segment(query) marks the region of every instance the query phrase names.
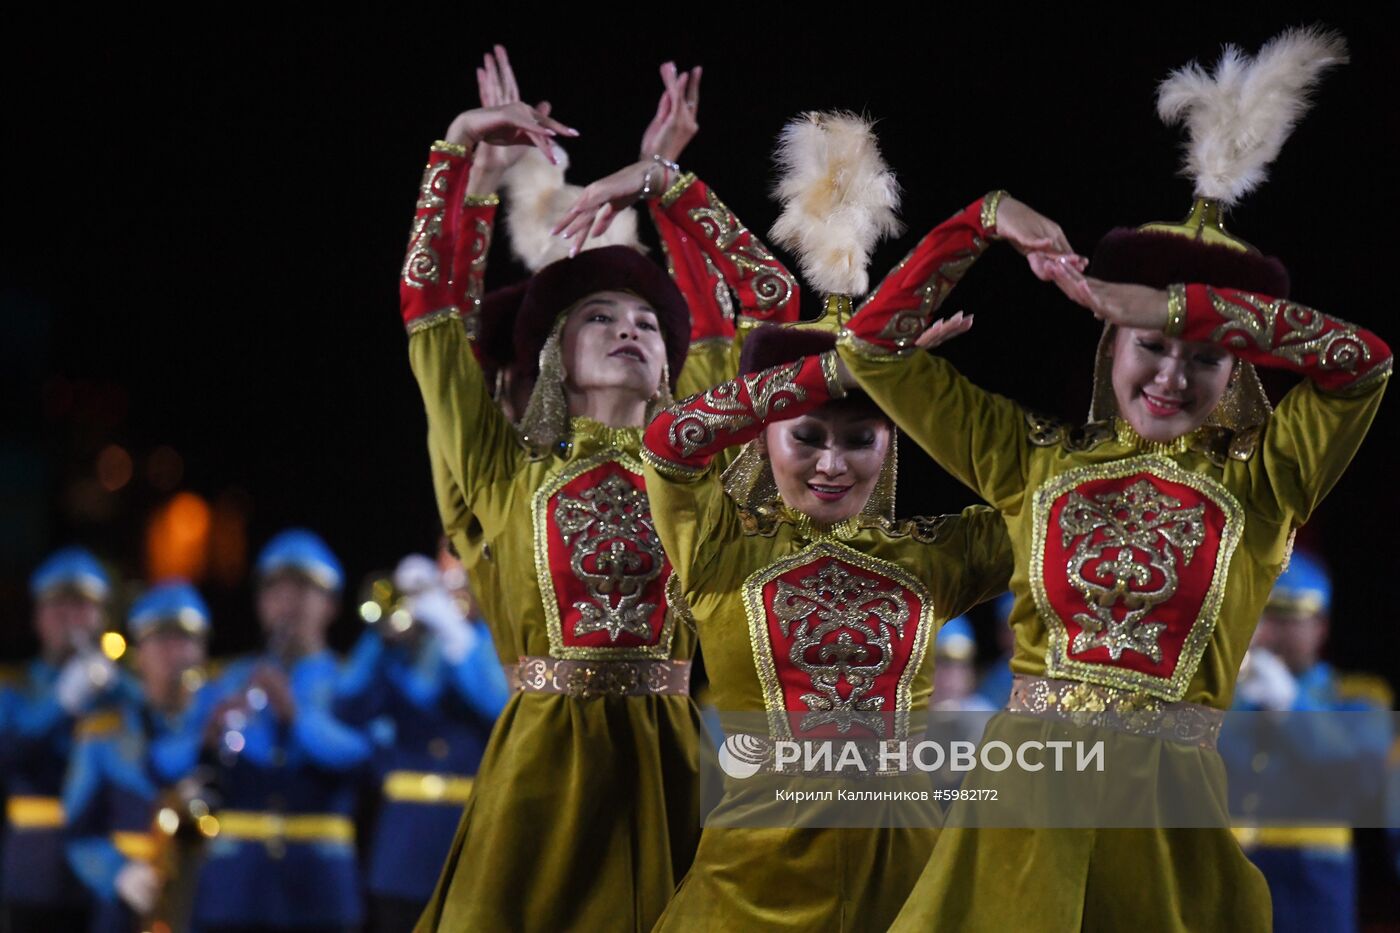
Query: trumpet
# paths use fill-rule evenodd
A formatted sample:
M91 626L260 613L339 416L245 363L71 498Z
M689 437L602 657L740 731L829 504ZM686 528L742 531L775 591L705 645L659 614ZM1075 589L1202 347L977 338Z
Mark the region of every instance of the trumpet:
M142 929L158 933L182 933L189 930L195 893L195 885L208 841L218 835L219 825L211 810L216 803L211 792L209 776L205 770L185 779L159 794L153 819L154 857L152 862L158 881L158 891L154 908L143 919Z
M385 638L396 640L408 636L418 625L407 605L408 595L397 587L392 576L386 573L371 574L361 588L361 600L358 610L361 619L368 625L376 627Z

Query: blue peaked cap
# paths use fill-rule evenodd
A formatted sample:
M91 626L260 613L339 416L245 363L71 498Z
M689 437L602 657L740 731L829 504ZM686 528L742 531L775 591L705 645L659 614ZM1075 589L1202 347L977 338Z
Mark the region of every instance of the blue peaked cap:
M157 628L165 626L176 626L192 636L206 637L210 627L211 615L206 604L196 588L184 580L173 580L157 585L148 591L133 604L128 615L128 630L134 638L139 640Z
M338 592L343 588L344 576L341 565L334 554L320 537L307 529L293 528L284 531L273 537L262 549L256 564L256 573L260 579L284 571L290 571L302 574L319 586L331 592Z
M1276 581L1267 604L1270 609L1306 614L1330 611L1332 587L1329 573L1319 558L1306 552L1294 551L1287 568Z
M38 600L60 589L71 589L96 602L105 602L111 594L111 586L109 578L99 562L88 550L76 546L62 549L52 554L39 565L30 578L30 590L33 597Z

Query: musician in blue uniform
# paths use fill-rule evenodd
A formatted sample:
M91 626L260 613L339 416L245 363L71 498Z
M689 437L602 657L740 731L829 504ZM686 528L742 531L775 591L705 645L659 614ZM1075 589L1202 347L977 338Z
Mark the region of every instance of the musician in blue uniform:
M995 631L1000 654L986 669L977 688L977 693L991 708L999 710L1005 708L1010 697L1012 678L1010 663L1014 646L1014 634L1008 620L1015 601L1012 592L1006 592L992 602L997 625Z
M997 709L988 700L976 691L976 641L970 621L964 616L957 616L944 624L937 634L935 641L935 659L933 682L932 708L941 711L985 712Z
M326 632L338 610L344 575L338 561L319 536L295 528L277 535L265 546L257 562L256 611L268 644L262 656L234 662L201 695L200 730L185 734L193 756L198 746L214 766L216 790L222 801L215 813L219 832L209 843L195 894L194 925L205 933L232 930L345 930L358 926L363 917L356 858L354 820L358 772L368 761L372 749L367 735L344 724L332 715L339 663L326 646Z
M338 708L346 721L367 726L376 743L375 775L381 792L369 858L370 928L379 932L411 930L430 898L493 724L510 694L489 634L465 585L452 588L449 573L462 574L458 563L445 575L431 558L415 554L401 561L393 577L390 599L387 580L377 581L360 613L371 625L359 641L342 675Z
M1366 775L1376 775L1380 782L1391 738L1387 716L1346 716L1333 719L1305 714L1330 711L1357 713L1389 709L1388 687L1370 675L1341 675L1320 658L1328 630L1333 585L1319 558L1296 551L1274 586L1249 651L1236 689L1235 710L1302 713L1277 728L1253 729L1248 721L1228 724L1221 735L1220 752L1234 773L1249 776L1231 782L1237 810L1248 820L1255 791L1277 810L1318 797L1319 787L1307 777L1309 766L1346 767L1357 776L1347 793L1362 793ZM1348 826L1262 825L1237 828L1236 833L1249 856L1269 880L1276 931L1356 931L1356 872L1351 830ZM1266 748L1256 741L1266 731L1271 737Z
M111 588L106 572L91 554L77 547L55 552L34 571L30 584L40 655L28 664L23 683L8 692L4 745L6 761L5 851L0 876L5 918L10 933L82 929L87 921L90 898L69 869L63 842L62 788L77 719L134 690L98 648Z
M165 739L178 741L203 664L210 616L203 599L191 584L173 581L155 587L134 603L127 619L141 692L139 700L125 702L81 720L63 796L68 838L67 851L72 868L94 897L91 933L131 933L139 921L155 919L158 897L173 879L167 876L174 866L156 858L160 849L154 830L161 790L186 775L171 769ZM173 917L165 910L159 918L183 928L188 917ZM178 829L178 824L162 827L172 837Z

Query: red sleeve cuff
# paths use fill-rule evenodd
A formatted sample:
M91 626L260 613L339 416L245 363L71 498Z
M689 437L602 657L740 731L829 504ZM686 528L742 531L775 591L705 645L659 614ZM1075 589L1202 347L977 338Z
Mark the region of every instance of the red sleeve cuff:
M825 353L728 381L670 407L651 422L644 436L643 456L663 474L680 479L694 478L704 472L715 455L724 449L754 439L768 423L798 417L845 393L838 379L834 353Z

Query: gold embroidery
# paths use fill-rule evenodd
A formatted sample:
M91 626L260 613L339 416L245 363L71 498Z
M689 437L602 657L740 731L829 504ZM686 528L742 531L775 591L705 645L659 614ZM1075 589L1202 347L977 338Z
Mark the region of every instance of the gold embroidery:
M750 234L748 243L735 245L748 231L727 206L722 203L713 191L707 191L707 206L691 209L689 216L739 270L741 275L752 277L751 285L758 302L758 310L767 311L788 301L796 288L796 281L759 240Z
M1174 456L1190 451L1203 455L1214 465L1222 467L1231 459L1246 461L1253 455L1261 429L1257 426L1237 433L1219 425L1207 424L1167 442L1150 441L1144 438L1124 419L1116 417L1112 421L1114 436L1118 443L1138 453Z
M447 306L417 318L409 322L406 327L407 331L410 336L420 333L434 327L443 325L460 318L460 310L455 306Z
M1205 540L1204 504L1188 508L1144 479L1123 491L1108 492L1089 499L1073 490L1058 520L1065 546L1078 539L1068 563L1070 583L1084 598L1091 611L1074 615L1081 628L1070 649L1079 654L1103 646L1115 662L1128 649L1160 663L1162 655L1158 640L1166 625L1148 617L1156 608L1174 597L1179 587L1178 553L1187 566ZM1154 589L1147 588L1158 574L1162 582ZM1114 615L1115 608L1127 609L1121 620ZM1146 564L1136 558L1141 553L1148 554Z
M692 611L681 589L681 583L679 574L673 572L668 579L665 588L668 610L698 637L698 630L696 621Z
M989 236L996 236L997 212L1002 199L1008 195L1007 191L999 189L991 192L984 197L980 213L980 221L981 225Z
M885 698L867 696L879 676L887 672L891 663L894 637L903 637L910 614L899 587L885 587L875 579L854 576L839 564L832 562L794 584L779 580L772 607L783 635L791 639L788 660L807 676L814 690L799 697L810 711L799 723L803 731L831 723L844 735L856 724L881 735L881 713ZM813 663L807 654L817 648L823 663ZM834 643L822 645L824 637L838 633ZM843 699L838 688L843 684L850 690Z
M837 346L846 350L860 360L873 363L887 363L903 361L915 351L913 346L893 349L864 340L849 330L843 329L837 340Z
M562 694L579 699L590 699L602 696L688 695L691 666L690 660L592 661L568 660L550 657L522 656L517 664L503 666L511 690L532 693Z
M934 313L987 247L987 240L974 234L971 247L956 251L934 271L933 275L912 292L920 298L917 308L899 309L894 312L875 339L893 343L898 351L912 352L916 339L928 325ZM917 246L886 275L878 287L861 305L860 312L871 304L921 250L921 246Z
M440 276L440 259L433 242L441 233L444 208L448 191L448 174L453 165L449 162L429 163L425 169L416 208L419 212L414 218L402 274L403 282L410 287L422 289L425 285L438 283Z
M759 373L746 375L722 384L689 399L674 408L675 418L668 431L668 443L686 459L716 443L719 431L735 432L768 419L770 412L775 413L807 398L807 390L795 381L802 364L798 361ZM748 401L744 400L740 392L741 386L747 389ZM689 408L697 402L704 405L703 409Z
M833 400L846 397L847 391L840 378L837 355L833 350L820 354L822 370L828 394Z
M1170 284L1168 288L1168 312L1166 324L1163 329L1163 333L1169 337L1178 337L1183 333L1186 321L1187 303L1185 286L1181 284Z
M1054 477L1038 489L1033 498L1033 533L1030 583L1037 608L1048 629L1050 643L1046 658L1047 673L1130 690L1140 690L1169 701L1181 700L1200 663L1218 619L1231 558L1243 535L1244 509L1225 487L1207 476L1188 471L1161 457L1144 455L1071 470ZM1073 556L1063 571L1046 567L1046 546L1051 508L1067 491L1084 503L1088 502L1073 491L1085 482L1130 477L1143 474L1192 488L1220 508L1225 518L1211 579L1197 617L1192 621L1171 676L1161 677L1105 663L1079 661L1069 658L1068 630L1046 591L1046 573L1065 572L1092 608L1096 603L1089 593L1098 584L1081 578ZM1181 548L1200 546L1190 521L1163 529L1159 515L1151 532L1128 527L1120 516L1108 521L1101 507L1096 515L1092 507L1072 516L1073 502L1064 509L1071 526L1060 529L1067 538L1072 538L1071 528L1082 528L1088 536L1102 517L1117 536L1127 540L1143 533L1151 542L1152 567L1166 560L1156 547L1162 538ZM1126 544L1109 569L1117 584L1111 589L1101 587L1112 605L1121 599L1131 607L1140 596L1152 597L1129 588L1134 581L1143 584L1150 580L1150 565L1135 564ZM1149 627L1115 630L1109 638L1118 638L1122 648L1155 645L1156 631ZM1105 631L1095 611L1096 633ZM1082 613L1074 618L1088 630ZM1128 491L1136 497L1141 482ZM1171 580L1176 580L1174 562Z
M613 642L626 633L647 640L651 635L649 620L657 605L643 601L649 584L661 573L665 557L651 517L645 491L614 474L576 497L560 497L554 509L554 520L571 554L570 567L589 593L589 600L573 603L581 616L575 627L576 635L604 631Z
M1343 387L1333 390L1328 390L1328 394L1340 397L1356 397L1368 393L1378 384L1389 378L1392 372L1393 364L1393 359L1388 358Z
M467 207L480 207L499 206L501 202L500 198L498 194L493 193L491 194L481 195L465 194L463 198L463 205Z
M1103 728L1214 749L1225 712L1195 703L1173 702L1169 703L1145 694L1087 683L1015 674L1007 708L1009 712L1067 721L1082 727Z
M489 252L493 237L493 226L487 219L479 217L474 220L474 234L470 247L470 255L465 292L466 296L470 302L470 307L463 319L469 339L478 339L480 328L480 317L479 313L484 290L484 280Z
M883 519L879 526L882 532L891 538L910 537L921 544L935 544L942 536L954 516L942 515L938 516L915 516L900 520Z
M1262 426L1255 426L1230 435L1227 449L1229 458L1239 461L1248 461L1254 454L1261 438Z
M780 520L777 504L770 504L753 508L740 507L739 516L742 529L745 534L766 537L775 537Z
M1210 339L1228 347L1245 348L1252 344L1258 349L1283 359L1300 368L1307 366L1307 356L1315 356L1317 368L1324 371L1342 371L1355 374L1359 365L1371 360L1371 350L1360 338L1354 325L1332 319L1319 311L1284 300L1265 301L1249 293L1237 293L1240 301L1233 301L1208 288L1213 309L1226 320L1212 334ZM1275 336L1280 318L1288 329L1284 334ZM1341 325L1334 330L1326 330L1329 322Z
M895 610L892 595L906 589L922 606L913 635L910 656L896 684L894 713L895 739L908 734L908 713L912 705L912 689L923 665L934 616L932 600L923 584L897 564L864 554L838 542L826 540L815 543L786 559L777 561L746 578L742 588L752 650L773 738L792 738L791 722L778 676L763 593L767 584L804 565L820 566L816 574L804 578L798 588L781 581L773 603L784 635L799 627L798 638L810 643L816 626L824 633L840 628L853 628L871 639L871 630L880 630L874 642L890 640L889 627L901 633L908 617ZM842 677L861 676L859 646L846 634L834 642L832 656L838 663L829 667L811 665L795 656L796 644L788 658L812 678L815 692L802 698L814 715L824 715L840 729L843 720L855 725L871 713L850 703L844 711L835 703L827 703ZM832 565L835 560L883 577L895 586L883 591ZM856 608L838 606L834 589L823 595L816 584L828 582L863 603ZM898 607L907 613L907 603L899 598ZM818 617L804 627L799 626L814 615ZM883 735L883 722L875 728ZM816 725L803 719L802 726ZM827 572L829 566L840 573Z
M711 257L706 254L703 258L713 291L714 301L727 321L735 316L734 298L723 276L713 261Z
M1060 445L1068 452L1083 452L1092 450L1114 436L1113 425L1108 422L1091 422L1079 427L1072 426L1058 420L1026 410L1024 417L1027 424L1027 438L1033 446L1046 447Z
M1115 437L1118 443L1144 453L1152 453L1168 455L1184 453L1188 448L1188 435L1181 435L1169 442L1150 441L1140 435L1125 419L1114 418Z
M562 497L553 516L570 552L570 566L588 593L590 601L573 604L582 615L576 632L607 631L613 640L624 632L650 637L650 628L638 630L645 592L661 571L664 558L644 490L626 491L631 484L616 474L574 498ZM668 612L656 644L625 647L570 647L565 640L559 602L549 561L550 500L576 478L605 464L615 463L636 476L642 473L641 464L627 452L611 447L567 465L535 492L532 501L535 547L534 559L540 595L547 622L551 655L560 658L589 659L624 658L667 658L670 654L675 618ZM595 572L585 572L581 561L592 555L595 559ZM652 557L650 570L629 554Z
M431 151L442 153L461 158L468 156L468 147L464 145L440 140L432 144Z
M856 516L831 525L819 523L803 512L789 508L785 504L778 506L778 516L792 524L798 536L808 541L834 540L839 541L847 541L853 539L859 532L861 525L860 517Z
M659 199L662 208L670 208L697 179L696 175L690 171L680 175Z
M691 466L666 459L645 446L640 451L640 458L659 473L663 478L676 482L693 482L706 473L708 469L708 465L701 467Z

